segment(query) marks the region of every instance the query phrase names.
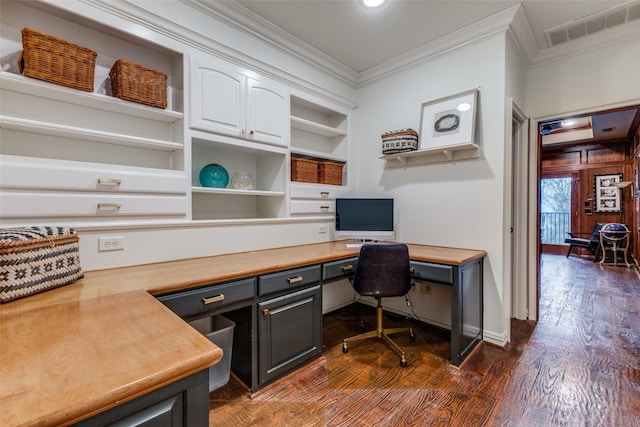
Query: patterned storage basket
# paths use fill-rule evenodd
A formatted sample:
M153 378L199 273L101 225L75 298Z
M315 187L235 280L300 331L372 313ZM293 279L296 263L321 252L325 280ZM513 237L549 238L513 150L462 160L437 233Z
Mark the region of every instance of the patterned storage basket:
M69 284L84 277L79 260L79 239L74 229L57 227L25 227L0 229L0 302L5 302Z
M160 108L167 108L167 75L163 73L137 64L129 61L121 60L117 60L112 67L109 74L111 83L112 94L114 97Z
M97 53L90 49L44 33L28 28L23 28L22 35L23 52L19 55L18 64L22 72L26 76L85 91L92 92L94 87L95 64Z
M402 129L400 130L396 130L384 133L381 135L382 141L382 154L388 154L418 150L418 135L416 131L412 129Z

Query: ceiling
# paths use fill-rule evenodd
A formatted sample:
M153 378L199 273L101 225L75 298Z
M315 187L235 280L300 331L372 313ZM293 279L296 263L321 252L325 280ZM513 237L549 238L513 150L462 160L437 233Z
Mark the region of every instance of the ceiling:
M632 28L633 34L640 33L640 0L452 0L389 0L379 9L367 10L357 0L226 0L224 4L231 5L270 31L258 32L268 39L272 35L286 35L287 41L306 49L314 49L357 75L363 75L373 68L390 63L414 52L478 25L489 24L489 19L501 13L515 10L521 5L535 50L542 53L560 49L560 44L553 37L560 28L569 40L562 46L563 54L575 53L577 38L581 39L580 49L587 49L597 36L592 32L609 30L612 26ZM592 115L593 141L611 140L626 137L638 110L633 109L628 111L604 112ZM612 23L595 30L587 30L599 19ZM584 28L584 34L575 35L575 28ZM208 3L221 5L217 0L201 0ZM620 12L627 15L623 20L618 19ZM282 42L282 37L274 37L275 43Z
M354 71L359 73L435 41L440 38L521 3L538 50L549 48L544 31L629 2L625 0L563 0L557 1L535 0L520 1L512 0L389 0L379 9L365 10L358 0L235 0L235 2L307 44L315 48Z

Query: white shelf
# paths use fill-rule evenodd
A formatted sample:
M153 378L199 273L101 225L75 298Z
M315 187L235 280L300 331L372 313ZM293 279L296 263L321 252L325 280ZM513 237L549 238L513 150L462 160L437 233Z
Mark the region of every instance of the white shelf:
M183 149L183 144L175 142L115 133L98 130L32 120L6 116L0 116L0 127L18 131L66 138L78 140L112 144L140 148L151 149L170 152Z
M291 116L291 127L297 129L307 132L327 137L346 136L346 131L336 128L328 126L295 116Z
M183 118L183 113L144 105L97 93L87 92L62 86L47 82L7 72L0 72L0 85L3 89L28 95L55 100L62 100L66 103L136 117L167 123L173 123Z
M273 191L251 190L247 190L227 188L212 188L208 187L192 186L192 193L205 194L223 194L227 195L250 196L260 196L281 197L285 196L285 192L281 191Z
M439 147L399 153L384 155L379 158L386 160L386 168L404 167L416 165L443 162L471 159L479 157L479 145L472 143Z

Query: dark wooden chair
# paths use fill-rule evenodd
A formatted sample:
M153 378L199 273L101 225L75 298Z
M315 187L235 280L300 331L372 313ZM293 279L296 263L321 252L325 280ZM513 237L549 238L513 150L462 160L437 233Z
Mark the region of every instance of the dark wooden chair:
M590 232L589 238L579 237L581 235L588 235L588 233L576 233L568 232L570 237L565 239L565 244L569 244L569 247L566 256L568 258L574 247L580 248L584 248L594 255L594 263L601 253L600 238L600 231L605 223L596 223L591 233Z

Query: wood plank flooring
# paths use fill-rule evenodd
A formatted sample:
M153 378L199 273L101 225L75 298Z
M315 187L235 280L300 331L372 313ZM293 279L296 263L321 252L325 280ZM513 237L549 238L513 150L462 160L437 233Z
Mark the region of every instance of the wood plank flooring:
M640 426L640 278L637 269L597 265L589 260L559 255L545 255L542 260L541 279L542 293L539 322L512 321L512 341L505 349L488 344L481 346L459 370L448 363L449 340L447 331L414 323L416 341L412 344L407 336L398 336L395 341L406 350L409 366L401 368L397 357L381 343L371 340L351 345L348 354L341 353L341 339L360 333L358 313L370 325L375 325L374 309L361 306L325 316L324 335L325 350L322 357L250 396L246 388L234 380L210 394L210 426L543 426ZM385 326L402 325L403 319L385 318Z

